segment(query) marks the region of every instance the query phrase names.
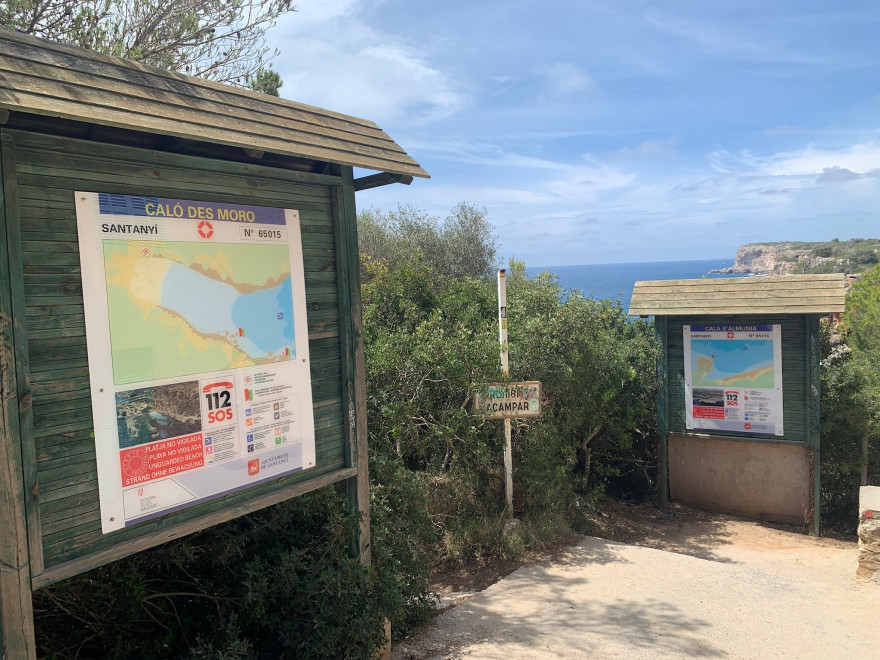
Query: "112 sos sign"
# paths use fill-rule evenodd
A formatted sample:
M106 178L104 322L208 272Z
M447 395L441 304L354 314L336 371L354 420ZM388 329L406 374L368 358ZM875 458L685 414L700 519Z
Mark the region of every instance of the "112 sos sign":
M234 378L230 378L201 383L201 402L203 425L204 429L217 428L234 423L234 412L235 408L234 401Z

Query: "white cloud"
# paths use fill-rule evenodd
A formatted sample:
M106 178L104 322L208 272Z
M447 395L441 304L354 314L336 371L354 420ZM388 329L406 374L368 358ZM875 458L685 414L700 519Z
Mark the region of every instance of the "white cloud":
M273 64L285 81L280 93L286 98L370 119L381 125L405 116L416 123L448 116L458 111L466 100L448 75L432 64L425 49L410 42L405 36L387 33L372 28L359 16L375 4L345 0L341 2L300 2L297 12L285 18L271 34L282 54Z
M584 70L576 65L569 62L555 62L544 70L543 75L547 78L550 88L553 93L565 95L585 92L590 91L594 88L594 82Z
M482 141L464 142L460 140L438 137L428 142L411 141L407 144L411 150L415 152L432 154L436 158L451 162L464 164L485 166L489 168L503 167L524 168L539 170L564 170L569 166L565 163L524 155L509 151L493 143Z
M475 145L472 154L447 144L448 152L433 155L468 160L461 166L483 170L485 177L474 184L437 179L420 192L416 188L377 191L375 196L362 196L363 203L382 203L382 198L421 204L429 197L433 212L443 213L456 203L464 200L486 205L498 231L503 254L524 257L530 265L626 261L640 258L675 259L693 258L694 251L712 257L734 252L731 245L750 240L826 240L847 230L856 235L870 233L866 226L876 225L880 203L880 173L863 173L873 162L871 154L880 154L880 146L860 142L834 150L808 146L799 150L769 154L712 152L696 160L675 159L683 167L669 168L669 159L621 158L618 151L602 156L593 154L571 161L540 159L485 145ZM860 164L861 170L828 164L837 162ZM664 141L643 147L648 152L666 147ZM625 154L630 155L640 152L641 144Z
M759 173L776 176L791 174L818 174L829 168L843 168L862 173L880 168L880 142L873 141L861 143L838 149L824 149L811 146L798 150L774 155L758 166Z
M285 18L280 24L280 29L284 30L295 25L296 29L310 29L337 18L351 18L366 5L373 4L365 0L297 0L295 13Z
M856 174L860 174L880 170L880 141L869 140L837 148L821 148L811 144L796 150L760 155L748 150L742 150L736 153L721 149L708 153L708 159L712 168L718 173L738 174L768 177L809 177L835 170L847 170ZM825 176L825 182L831 182L832 178ZM835 182L840 182L842 177L837 177Z
M782 124L768 128L763 131L764 135L768 137L787 137L796 134L801 130L795 126L787 124Z
M359 192L358 205L391 208L406 202L442 216L460 200L488 206L506 255L516 252L534 264L605 262L729 255L745 240L815 239L877 232L880 204L880 130L876 121L875 84L870 79L870 25L859 28L860 37L834 38L825 22L839 11L802 13L785 8L744 14L736 3L692 3L685 13L640 0L573 3L557 13L533 3L406 3L377 0L299 0L299 10L270 33L284 55L275 64L284 79L283 96L375 120L435 177L431 181ZM857 86L827 74L845 66L862 66ZM846 35L865 20L845 19Z
M634 147L624 147L610 153L609 158L613 160L641 160L649 158L652 159L664 159L668 160L677 159L679 155L674 146L680 139L676 136L663 140L646 140Z
M756 24L735 26L716 20L714 24L701 20L664 14L654 10L650 10L645 13L646 22L658 30L672 35L678 39L691 41L706 51L735 57L744 60L809 64L817 64L823 61L820 57L807 51L790 48L781 42L778 36L771 31L763 30Z

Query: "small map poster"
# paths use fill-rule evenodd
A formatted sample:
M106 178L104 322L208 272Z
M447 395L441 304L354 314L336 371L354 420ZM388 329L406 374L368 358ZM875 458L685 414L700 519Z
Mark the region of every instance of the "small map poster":
M783 435L781 325L684 325L685 398L687 430L717 430L737 433Z
M76 203L101 514L104 534L316 465L302 252L297 210L141 196L76 192Z

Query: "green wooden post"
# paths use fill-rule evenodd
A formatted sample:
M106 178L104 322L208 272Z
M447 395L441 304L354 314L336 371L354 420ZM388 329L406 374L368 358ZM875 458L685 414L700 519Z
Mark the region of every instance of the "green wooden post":
M657 400L658 424L658 433L660 437L659 478L660 503L663 508L668 507L668 479L667 456L668 414L668 400L669 396L668 387L669 380L668 371L667 318L663 316L655 316L655 333L661 345L661 351L658 363L658 374L660 381Z
M807 401L807 420L806 427L808 436L807 440L813 452L813 516L811 534L818 537L820 530L821 502L820 423L820 401L821 393L820 388L821 378L820 374L819 333L819 317L815 315L805 316L806 344L807 351L806 378L808 384Z
M369 485L366 414L365 366L363 344L362 309L360 289L358 242L353 167L341 166L342 184L337 189L334 217L337 234L337 271L339 275L341 323L340 330L344 358L343 375L345 384L344 399L344 409L347 414L347 459L349 465L357 468L357 477L347 480L347 496L350 509L360 512L361 520L358 534L352 541L352 555L359 557L362 563L369 566L371 558L370 546Z
M33 433L33 401L30 382L27 332L22 322L13 325L19 420L19 434L22 457L22 479L25 485L25 504L29 542L29 561L31 577L43 571L43 554L38 531L40 527L35 443ZM5 190L5 222L12 314L13 319L25 319L26 315L18 192L15 147L15 141L7 131L2 134L2 172Z
M12 306L9 248L6 218L8 184L5 180L0 192L0 234L3 238L3 245L0 249L0 650L4 659L36 658L33 620L32 599L26 523L25 490L22 472L22 459L19 426L19 401L14 340L15 326L21 322L13 317ZM0 166L0 181L4 175Z

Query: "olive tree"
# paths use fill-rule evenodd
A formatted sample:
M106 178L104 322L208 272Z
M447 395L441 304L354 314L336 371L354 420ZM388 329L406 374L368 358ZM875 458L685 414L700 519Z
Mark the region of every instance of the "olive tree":
M162 68L221 82L252 88L277 95L280 79L267 65L278 53L267 46L264 34L281 16L296 9L290 0L81 0L75 3L68 0L5 0L0 6L0 26L59 42L67 43L103 53L131 59Z
M439 275L456 278L487 278L493 276L497 257L494 229L488 219L486 209L463 202L456 205L443 219L411 206L401 206L391 212L369 209L358 213L359 246L360 252L372 259L384 262L393 268L409 262L416 254Z

